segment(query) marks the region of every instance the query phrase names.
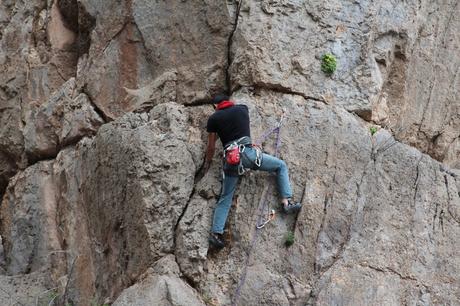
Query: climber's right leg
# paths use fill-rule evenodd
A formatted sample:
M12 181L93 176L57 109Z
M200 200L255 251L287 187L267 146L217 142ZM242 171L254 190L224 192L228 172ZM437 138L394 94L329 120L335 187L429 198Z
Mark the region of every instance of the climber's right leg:
M286 163L282 160L268 154L263 153L262 157L262 161L259 170L272 172L276 172L276 177L278 189L280 195L283 208L286 213L291 213L296 212L301 209L301 204L292 200L292 191L289 179L289 175L288 170Z

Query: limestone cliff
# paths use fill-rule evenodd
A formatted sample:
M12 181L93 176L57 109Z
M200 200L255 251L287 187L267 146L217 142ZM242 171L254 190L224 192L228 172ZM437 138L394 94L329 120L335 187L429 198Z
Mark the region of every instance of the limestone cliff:
M0 269L0 305L456 305L460 303L460 115L460 5L458 0L350 1L242 0L238 1L56 0L4 1L0 3ZM304 203L298 216L286 216L280 211L273 179L267 174L251 172L240 181L226 228L227 247L222 252L211 252L207 241L213 209L220 190L220 157L216 155L211 169L203 178L197 176L202 166L206 142L206 119L213 111L209 97L225 91L250 109L252 137L257 139L284 117L280 130L280 154L289 166L295 197ZM264 196L278 216L256 235L255 225ZM329 76L321 70L321 57L328 52L337 58L337 70ZM274 135L264 143L264 150L273 154L275 143ZM285 247L285 234L294 232L294 245Z

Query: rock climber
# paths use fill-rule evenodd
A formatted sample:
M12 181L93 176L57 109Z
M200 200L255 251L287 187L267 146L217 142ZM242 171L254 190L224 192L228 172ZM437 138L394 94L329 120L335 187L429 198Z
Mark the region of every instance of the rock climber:
M224 228L232 201L233 195L240 175L247 169L275 172L278 190L284 212L289 213L294 213L300 210L301 204L292 200L292 193L288 173L288 169L284 161L268 154L262 153L258 147L252 145L250 134L250 121L248 108L246 105L236 104L225 95L218 95L213 98L212 102L216 107L216 111L209 118L207 123L208 141L203 169L202 170L203 174L208 171L212 161L215 150L215 144L218 135L222 143L224 150L224 154L231 154L230 149L238 147L237 153L239 152L240 159L239 164L233 165L229 164L228 159L224 157L223 168L224 173L221 193L214 212L213 222L209 240L210 245L218 249L222 249L225 245L223 237Z

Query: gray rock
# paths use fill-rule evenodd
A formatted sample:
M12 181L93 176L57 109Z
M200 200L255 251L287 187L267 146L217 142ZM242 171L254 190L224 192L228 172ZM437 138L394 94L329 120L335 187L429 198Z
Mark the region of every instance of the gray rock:
M458 97L458 1L299 1L295 0L220 2L158 1L5 1L0 4L0 195L8 183L0 210L0 289L0 304L50 304L50 288L57 304L115 304L228 305L237 300L237 305L456 305L460 299L458 249L460 213L460 197ZM213 107L187 105L230 87L235 100L249 105L255 142L285 114L281 132L281 157L288 164L295 197L305 205L297 216L283 215L271 175L251 172L240 181L226 229L227 248L219 252L209 251L208 236L214 207L220 191L220 144L210 171L202 178L196 175L202 165L206 141L206 120ZM277 216L254 239L258 207L265 198ZM337 70L329 77L321 71L320 57L327 52L338 58ZM273 134L262 144L267 152L274 153L275 141ZM295 242L289 249L283 244L288 231L295 233ZM110 122L102 125L92 106ZM369 127L378 127L374 136Z
M195 129L190 128L187 109L173 102L156 106L149 114L130 114L112 123L102 126L94 139L84 138L76 147L61 151L54 161L40 162L20 173L11 181L2 206L2 228L8 272L14 274L50 268L49 252L59 254L60 264L55 264L57 271L52 270L53 282L65 276L70 284L66 298L73 301L84 301L112 299L124 288L146 270L150 263L174 251L175 242L174 235L176 225L189 200L193 187L194 174L198 170L193 158L202 160L202 139ZM197 152L197 145L201 155L194 157L191 152Z
M51 290L46 287L46 275L39 273L32 273L22 276L8 276L0 275L0 303L3 305L39 305L48 304L56 300L57 290Z
M86 60L82 58L77 78L80 86L84 86L95 104L110 118L115 118L135 109L145 102L156 104L164 102L177 102L183 104L188 104L195 100L207 97L225 88L225 75L227 63L227 44L232 21L225 3L209 1L198 5L182 1L170 1L166 3L138 0L129 2L109 1L102 5L97 1L81 1L89 14L96 18L96 25L91 37L92 43Z
M97 130L103 123L102 118L97 114L87 96L82 93L79 94L75 87L75 79L71 78L58 91L53 94L47 102L39 106L32 108L26 120L26 124L24 128L24 132L25 151L31 159L51 157L55 156L60 149L65 146L76 142L83 137L94 135Z
M62 263L63 255L54 251L62 250L59 239L58 227L56 223L56 209L57 203L55 198L56 194L52 174L52 162L40 162L22 172L18 173L11 181L2 202L1 209L1 229L6 263L4 269L11 275L22 274L34 272L42 272L52 268L51 274L58 274L63 267Z
M107 117L112 119L122 116L127 112L135 109L136 105L129 97L126 89L143 87L152 82L152 66L148 61L146 55L146 50L143 44L141 35L134 24L128 23L122 25L121 29L106 41L101 37L96 34L100 31L108 31L103 34L110 33L109 28L113 30L113 23L103 23L100 28L96 27L91 39L96 42L89 49L88 57L82 57L79 63L79 67L77 75L77 79L79 86L85 88L85 92L104 114ZM112 17L112 11L104 9L105 13L109 13Z
M455 31L460 21L454 11L458 11L458 1L449 1L441 4L428 1L411 1L395 4L389 1L310 1L306 3L299 1L251 1L243 3L232 45L232 63L230 69L233 89L243 86L271 89L282 92L291 92L333 103L358 114L366 120L373 120L381 125L390 127L401 141L417 147L437 159L456 168L459 157L459 125L456 116L458 112L458 70L458 41ZM321 55L330 53L337 57L337 71L330 77L321 72Z
M94 140L82 142L78 153L81 157L77 177L80 187L83 208L87 217L89 234L92 239L92 258L96 277L95 282L99 296L113 298L129 283L133 282L151 263L174 250L174 233L177 222L187 204L193 188L193 181L196 168L188 148L194 146L187 144L188 136L187 113L184 107L172 103L160 105L152 109L149 115L126 115L122 119L101 127Z
M22 131L26 115L30 108L30 104L40 105L46 101L54 91L75 74L76 63L76 52L67 46L51 46L49 39L56 38L55 42L59 44L59 37L65 36L62 27L56 26L56 22L59 23L60 16L48 6L46 1L38 0L20 2L3 1L0 7L0 68L1 72L0 77L0 162L2 166L0 172L0 195L6 186L5 182L19 169L23 169L28 165L24 152L24 141Z
M280 213L275 190L269 191L268 204L278 210L277 218L264 228L251 252L246 280L241 290L239 302L246 305L302 305L309 300L313 304L341 303L345 305L391 303L395 300L409 302L420 295L416 290L407 296L399 293L414 286L431 288L420 293L421 299L435 298L443 303L455 302L454 275L459 262L453 253L455 248L446 241L456 241L459 234L454 207L460 206L455 178L449 172L442 172L438 163L420 152L396 141L388 132L381 130L373 137L360 119L341 109L291 95L274 94L267 91L259 91L257 96L242 92L233 95L235 99L249 104L253 121L253 139L257 138L274 125L284 109L286 115L281 132L281 157L289 164L295 197L303 200L304 206L297 219ZM176 257L184 274L198 284L204 294L225 305L235 296L255 232L257 209L265 186L273 186L273 181L264 182L264 174L253 173L241 181L228 221L226 238L228 243L227 249L217 254L208 253L206 258L207 237L211 223L211 213L202 206L215 204L213 187L218 177L217 166L197 186L196 191L178 228ZM345 269L350 273L350 280L360 279L361 288L335 284ZM284 249L284 233L292 230L296 236L294 246ZM381 288L393 293L368 295L365 288ZM368 274L367 270L349 271L350 267L367 264L375 268ZM447 276L445 281L430 282L428 275L441 275ZM266 151L273 152L274 139L269 137L265 146ZM390 278L373 277L378 269L383 270ZM440 261L450 272L438 269ZM394 282L395 277L404 279L399 283ZM447 213L448 206L453 213ZM447 197L446 180L449 192Z
M227 61L227 48L228 38L232 29L232 17L225 1L204 1L199 4L180 1L172 1L155 3L145 0L134 0L133 5L133 17L141 33L152 64L155 68L155 78L160 77L166 73L177 72L176 86L177 102L187 104L196 99L207 97L211 94L221 91L225 88L225 77ZM171 16L167 19L163 19L165 15Z
M393 61L379 67L387 77L381 93L381 99L386 99L389 108L388 119L384 122L394 130L397 138L404 142L414 146L427 153L434 158L456 168L460 168L460 122L458 115L460 108L458 97L460 85L458 65L460 66L459 43L457 30L460 26L460 19L457 13L460 9L458 1L447 1L443 3L428 2L422 4L420 15L427 11L428 16L419 27L419 33L415 42L410 48L401 52L397 48L392 52L396 55Z
M144 306L153 305L172 305L176 306L183 305L206 305L202 300L194 289L180 278L180 272L173 255L168 255L157 261L153 267L146 272L138 283L124 290L113 305L117 306L128 305Z

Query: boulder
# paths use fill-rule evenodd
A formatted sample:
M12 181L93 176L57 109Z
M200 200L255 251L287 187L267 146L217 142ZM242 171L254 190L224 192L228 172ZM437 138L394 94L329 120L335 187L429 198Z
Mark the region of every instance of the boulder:
M158 261L145 273L140 281L134 285L124 290L113 304L115 306L128 306L169 305L180 306L193 305L202 306L206 305L194 288L193 288L180 278L181 274L173 255L167 255Z
M83 93L78 93L75 87L75 79L71 77L59 90L54 93L47 102L40 105L33 106L26 120L26 124L24 128L24 134L25 150L30 160L33 160L56 156L60 149L70 144L76 143L85 136L89 136L94 135L97 130L104 122L95 110L87 96Z

